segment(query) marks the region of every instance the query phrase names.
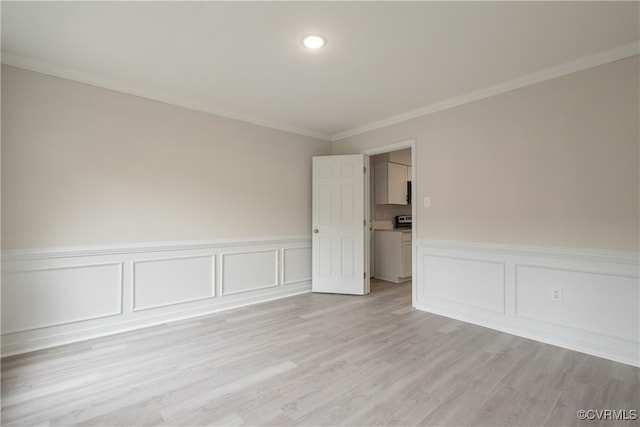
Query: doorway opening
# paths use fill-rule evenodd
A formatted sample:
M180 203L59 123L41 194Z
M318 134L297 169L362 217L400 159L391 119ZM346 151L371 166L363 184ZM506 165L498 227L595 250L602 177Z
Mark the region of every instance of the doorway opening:
M414 195L416 191L415 180L415 141L412 140L363 152L367 157L368 168L371 172L369 176L367 194L368 203L366 207L369 223L367 248L369 253L368 261L371 280L370 289L372 293L391 287L402 287L413 293L414 259L413 241L416 233L413 221L415 210Z

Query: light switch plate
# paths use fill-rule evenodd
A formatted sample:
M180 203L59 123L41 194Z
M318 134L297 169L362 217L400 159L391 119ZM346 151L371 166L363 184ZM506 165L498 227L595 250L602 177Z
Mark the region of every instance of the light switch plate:
M430 208L431 206L431 198L427 196L428 197L424 197L424 207L426 208Z

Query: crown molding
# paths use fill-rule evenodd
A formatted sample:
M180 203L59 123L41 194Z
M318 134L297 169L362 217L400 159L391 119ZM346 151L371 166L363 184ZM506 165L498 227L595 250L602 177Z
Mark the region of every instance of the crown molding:
M331 135L321 133L251 116L212 107L190 100L177 97L164 93L156 92L102 78L92 74L42 62L2 51L1 62L7 65L115 91L177 106L272 129L333 142L338 142L346 138L452 108L517 89L640 54L640 40L530 74L417 109Z
M90 73L86 73L60 66L1 51L1 63L6 65L85 84L168 104L214 115L272 129L328 141L332 140L330 135L296 127L235 112L212 107L192 100L177 97L173 95L124 84L114 80L105 79Z
M568 62L494 85L453 98L381 120L369 123L331 136L331 142L338 142L343 139L370 131L407 121L412 119L431 114L500 94L573 73L640 54L640 40L611 49Z

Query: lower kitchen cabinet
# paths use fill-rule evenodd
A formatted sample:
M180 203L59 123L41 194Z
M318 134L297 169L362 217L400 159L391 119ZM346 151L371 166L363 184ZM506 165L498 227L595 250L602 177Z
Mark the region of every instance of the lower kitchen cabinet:
M411 280L412 270L412 235L411 230L402 231L390 230L376 230L374 235L375 243L375 270L374 274L375 278L398 283Z

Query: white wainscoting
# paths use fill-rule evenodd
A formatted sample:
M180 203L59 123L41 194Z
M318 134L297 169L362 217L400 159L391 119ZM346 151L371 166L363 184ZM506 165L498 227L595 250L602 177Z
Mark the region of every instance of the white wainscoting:
M424 265L423 269L429 273L429 286L424 289L423 295L434 300L440 300L475 307L493 312L505 313L504 286L505 264L501 262L473 260L453 257L433 256L429 255L423 258Z
M158 307L215 297L215 256L197 256L155 259L133 262L133 285L134 289L133 304L134 311Z
M2 279L2 330L11 333L94 319L121 314L122 310L122 263L108 263L104 264L69 265L65 266L9 271L5 273Z
M266 250L264 251L244 252L240 253L226 254L222 255L222 295L228 295L278 286L278 250Z
M312 263L312 253L311 246L307 248L289 248L283 249L283 263L281 283L287 285L305 282L311 282Z
M187 318L311 291L311 239L306 237L222 241L116 246L96 248L65 248L2 253L2 356L9 355Z
M611 253L486 245L470 243L417 240L415 247L416 254L414 306L419 309L559 346L640 367L640 266L638 253ZM553 299L554 290L560 290L561 300Z

